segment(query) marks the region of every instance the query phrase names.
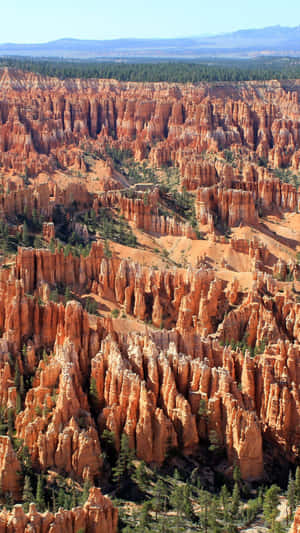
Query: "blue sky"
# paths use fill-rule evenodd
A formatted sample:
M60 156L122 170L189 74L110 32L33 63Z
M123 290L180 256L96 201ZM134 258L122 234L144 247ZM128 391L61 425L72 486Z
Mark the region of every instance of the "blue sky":
M258 28L279 24L289 26L300 25L300 0L289 0L285 2L278 0L50 0L2 0L1 5L1 25L0 42L43 42L64 37L88 39L108 39L124 37L172 37L219 33L254 27Z

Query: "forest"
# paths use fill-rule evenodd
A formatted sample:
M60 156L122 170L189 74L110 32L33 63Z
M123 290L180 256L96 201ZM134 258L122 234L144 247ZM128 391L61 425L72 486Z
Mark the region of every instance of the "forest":
M282 80L300 78L300 59L294 58L264 58L235 60L215 58L199 61L194 60L189 62L181 61L156 61L151 58L142 62L127 62L120 60L111 61L69 60L42 58L1 57L0 62L0 67L8 66L9 67L64 79L71 78L92 78L115 79L121 81L187 83L210 82L233 82L257 80L264 81L273 79Z

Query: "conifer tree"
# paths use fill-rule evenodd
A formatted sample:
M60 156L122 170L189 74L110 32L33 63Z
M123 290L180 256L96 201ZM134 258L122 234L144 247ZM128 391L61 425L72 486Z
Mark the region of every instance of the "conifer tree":
M19 366L17 358L15 362L15 366L14 383L16 388L19 392L20 386L20 373Z
M232 494L231 510L232 516L237 518L239 513L240 503L240 493L239 486L237 482L235 482Z
M95 407L99 401L99 397L97 389L96 379L93 376L90 381L89 394L92 402Z
M23 245L27 247L30 246L29 232L28 227L26 220L25 220L23 224L22 235L22 241Z
M154 490L153 504L153 508L155 512L155 519L157 520L159 512L166 509L166 492L164 483L160 478L155 485Z
M125 476L130 476L132 471L132 465L134 457L134 452L130 448L128 439L127 435L123 432L121 439L121 443L120 452L115 466L113 469L113 480L118 483L119 487Z
M55 513L57 512L57 508L56 497L54 489L52 489L52 512Z
M67 302L72 299L72 296L70 288L67 286L65 290L65 301Z
M36 501L37 507L40 512L43 512L45 509L45 500L44 487L44 483L42 475L38 475L37 485L36 494Z
M135 479L134 479L138 486L141 491L146 491L147 479L146 467L144 461L141 461L138 466L135 473Z
M148 530L146 529L149 524L149 522L151 519L150 511L152 507L151 503L148 499L148 501L144 502L141 509L139 520L139 528L142 532Z
M52 238L49 244L49 249L51 253L55 253L55 240Z
M187 484L186 483L183 489L183 510L185 515L187 519L191 520L192 519L194 514L193 511L193 507L191 501L191 489L189 485Z
M295 483L296 497L296 501L299 506L300 502L300 468L298 465L296 469L295 479Z
M16 414L19 414L21 410L22 405L20 393L17 390L16 397Z
M15 420L15 417L13 408L9 408L7 411L7 418L8 434L11 438L13 437Z
M295 482L293 478L291 471L289 474L289 478L287 492L288 507L287 520L291 520L296 507L296 489Z
M264 517L267 523L270 527L270 531L273 533L275 530L276 523L276 519L279 513L278 507L279 503L279 495L280 491L279 486L273 485L266 491L263 506L263 511Z
M34 498L30 477L26 474L24 481L23 494L22 498L24 503L23 504L25 512L28 512L29 508L29 503L34 502Z
M87 500L88 499L91 486L92 486L90 481L88 480L87 479L84 483L83 490L81 497L81 504L84 505Z
M63 489L61 486L58 492L57 504L58 508L62 507L63 509L64 505L64 494L65 494Z

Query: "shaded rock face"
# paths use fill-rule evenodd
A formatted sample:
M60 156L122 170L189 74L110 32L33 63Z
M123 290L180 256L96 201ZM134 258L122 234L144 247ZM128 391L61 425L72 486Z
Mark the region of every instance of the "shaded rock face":
M77 507L71 510L65 510L61 509L55 514L49 512L39 513L36 509L35 504L30 504L29 512L26 514L21 505L16 505L10 513L5 510L0 513L0 532L3 533L9 532L13 533L25 533L28 531L34 531L37 533L59 533L63 531L67 533L77 533L80 529L94 533L117 533L118 513L108 498L103 496L100 489L92 488L87 501L83 508Z
M21 467L20 463L12 446L10 438L6 436L0 436L0 481L2 490L11 493L17 501L20 497L20 475Z

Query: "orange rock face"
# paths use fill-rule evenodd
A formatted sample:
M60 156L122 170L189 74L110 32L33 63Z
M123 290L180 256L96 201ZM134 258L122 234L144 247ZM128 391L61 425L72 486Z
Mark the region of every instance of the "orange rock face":
M292 533L299 533L300 531L300 509L299 507L296 511L293 523L291 530Z
M71 510L60 509L57 513L53 514L49 512L39 513L36 509L35 504L30 504L29 512L26 515L21 505L16 505L10 513L5 510L0 513L0 532L25 533L33 528L36 533L58 533L65 531L68 533L77 533L80 529L94 533L117 533L118 513L108 498L103 496L100 489L92 488L87 501L83 508L78 507Z
M15 499L20 499L20 476L21 466L19 460L18 460L14 451L9 437L5 436L0 436L0 478L1 488L4 493L11 493Z
M174 447L186 456L199 457L205 447L210 461L215 461L214 450L222 452L227 474L238 464L243 480L263 480L276 457L295 464L300 446L300 336L299 271L294 249L299 245L296 225L299 194L293 183L283 183L274 170L299 172L299 88L296 81L293 94L273 81L260 88L254 83L233 86L178 86L71 80L65 82L5 71L0 80L0 161L3 172L0 194L1 239L26 241L26 224L32 244L38 228L42 248L19 247L15 257L7 250L1 256L0 279L0 405L6 418L13 412L16 438L28 448L34 471L60 473L79 483L86 481L99 485L105 476L103 430L112 431L118 452L123 433L139 459L161 465ZM0 531L74 532L80 530L114 533L117 527L117 513L109 500L95 487L83 508L40 514L32 505L27 515L20 506L0 513ZM16 473L22 468L9 436L0 436L0 481L2 490L20 499L24 480ZM136 250L115 241L112 250L107 249L107 234L97 219L116 216L141 239ZM130 175L112 155L132 151L137 184L130 186ZM157 166L154 183L145 183L145 171ZM99 315L87 312L89 299L97 306ZM285 222L276 234L274 217ZM71 253L67 243L78 247ZM82 246L91 243L89 254ZM186 259L177 260L185 249Z
M296 455L300 440L299 427L299 379L297 366L299 331L297 324L298 306L276 291L276 282L265 274L258 276L248 297L232 310L228 308L229 303L238 301L239 288L236 282L230 286L215 277L214 271L167 271L163 273L139 268L115 257L108 259L103 256L103 247L95 244L88 258L64 257L62 253L20 248L17 258L12 304L2 307L1 321L5 331L3 338L17 355L26 336L33 339L36 347L47 345L51 352L48 362L41 361L32 387L27 394L24 408L16 418L17 434L29 448L34 466L44 469L54 467L80 479L95 479L101 475L101 452L98 435L106 428L114 432L117 444L123 431L141 459L162 463L169 445L178 446L188 454L193 453L202 439L209 440L212 433L217 434L219 445L225 448L230 463L239 463L244 479L259 479L263 474L263 459L262 444L264 437L284 449L291 461ZM78 302L70 302L65 306L49 302L42 306L23 292L38 294L40 284L54 286L60 282L74 288L86 285L88 279L96 293L108 294L141 321L149 315L158 326L167 312L170 318L165 325L169 330L153 332L147 337L135 334L117 340L107 323L98 318L96 329L91 329L88 316ZM240 341L244 335L248 338L249 347L258 345L263 340L269 344L264 354L254 359L226 347L222 348L217 341ZM99 407L96 425L89 412L88 397L84 391L83 385L91 365L89 380L95 380ZM12 292L11 284L2 279L3 303ZM203 420L199 414L201 399L207 403L207 419ZM270 311L274 302L278 311L276 321ZM9 371L3 385L9 386ZM205 341L199 335L209 335ZM213 342L210 334L217 337Z

